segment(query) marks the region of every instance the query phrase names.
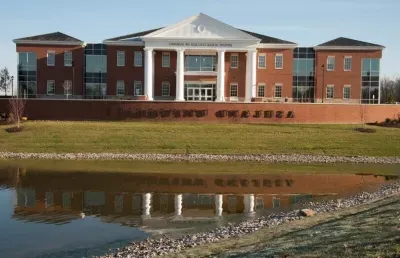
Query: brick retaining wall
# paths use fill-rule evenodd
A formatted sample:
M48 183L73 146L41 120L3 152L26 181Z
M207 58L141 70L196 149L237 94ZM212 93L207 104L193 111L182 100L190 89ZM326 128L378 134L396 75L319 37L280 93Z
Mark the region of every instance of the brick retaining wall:
M392 119L400 115L400 105L369 105L347 104L300 104L278 103L228 103L206 102L157 102L135 101L113 101L91 100L52 100L30 99L27 101L25 114L29 120L127 120L140 121L144 120L151 121L193 121L216 122L259 123L339 123L347 124L360 122L363 113L366 122L382 121L388 117ZM8 100L0 100L0 113L8 112Z

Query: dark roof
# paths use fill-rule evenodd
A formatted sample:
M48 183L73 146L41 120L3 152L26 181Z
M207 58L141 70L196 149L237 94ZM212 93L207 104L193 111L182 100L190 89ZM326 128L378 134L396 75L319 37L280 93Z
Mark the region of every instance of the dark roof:
M240 29L238 30L240 30L248 34L249 34L254 37L261 39L261 42L259 43L274 44L296 44L296 43L288 41L283 40L276 38L264 35L252 32Z
M261 39L261 43L280 44L297 44L295 43L275 38L260 34L239 29L239 30L248 34L254 37ZM161 27L161 28L154 29L140 32L126 35L108 39L106 40L111 40L113 41L126 39L131 38L144 36L151 33L164 28L165 27Z
M131 34L121 36L113 38L107 39L108 40L113 40L113 41L117 40L121 40L131 38L144 36L158 30L162 29L164 27L160 27L162 28L153 29L139 32Z
M323 43L317 46L322 46L333 47L338 46L343 47L341 46L360 47L383 47L383 46L376 44L365 42L348 38L342 37L340 37L333 40Z
M52 33L44 34L33 36L16 39L17 40L22 40L41 41L51 41L70 42L83 42L80 40L75 38L60 32L54 32Z

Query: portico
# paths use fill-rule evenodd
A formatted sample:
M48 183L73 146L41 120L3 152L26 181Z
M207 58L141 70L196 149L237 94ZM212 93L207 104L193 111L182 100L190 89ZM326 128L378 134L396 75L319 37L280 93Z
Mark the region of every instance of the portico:
M240 66L240 70L246 78L245 88L245 101L250 102L256 95L256 85L257 53L256 46L261 40L239 30L203 14L199 14L177 24L166 27L141 37L144 43L145 58L144 67L145 78L144 87L144 93L148 101L154 100L154 57L153 53L156 51L165 51L176 52L176 69L175 74L176 78L175 93L174 101L211 101L224 102L227 98L226 94L227 86L226 72L233 68L239 70L239 67L234 67L227 62L226 57L233 53L246 53L246 61L245 69ZM213 78L213 81L205 84L212 86L202 88L201 77ZM200 81L194 82L185 76L195 76ZM197 90L193 85L200 85ZM216 83L216 89L212 88Z

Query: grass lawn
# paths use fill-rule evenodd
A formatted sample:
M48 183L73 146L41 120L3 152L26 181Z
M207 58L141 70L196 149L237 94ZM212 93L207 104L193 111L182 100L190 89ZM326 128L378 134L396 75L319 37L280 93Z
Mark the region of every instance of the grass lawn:
M190 174L188 175L201 174L290 174L370 174L386 176L400 176L400 172L397 164L300 164L286 164L280 163L264 164L260 163L224 162L190 163L180 162L176 163L168 162L120 161L96 161L80 160L76 161L58 160L0 160L0 168L22 168L44 172L116 172L139 173L145 172L175 174Z
M179 254L171 254L166 257L246 257L333 257L400 257L399 213L400 207L400 195L396 195L386 199L334 212L323 214L297 221L287 223L275 227L262 229L255 233L193 248L185 250Z
M304 125L272 124L268 125L254 124L225 124L138 122L64 122L42 121L29 121L24 124L25 128L22 133L8 133L4 130L10 126L0 126L0 151L27 152L103 152L126 153L197 153L234 154L257 154L261 153L284 154L298 153L305 154L352 155L388 156L400 156L400 130L396 128L373 127L378 131L372 134L355 132L356 125Z

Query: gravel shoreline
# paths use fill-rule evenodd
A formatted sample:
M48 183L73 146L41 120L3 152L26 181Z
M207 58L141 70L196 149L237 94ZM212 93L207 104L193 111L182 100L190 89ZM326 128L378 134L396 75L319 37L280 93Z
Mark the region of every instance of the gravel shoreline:
M382 157L360 156L340 156L318 155L290 154L239 154L235 155L213 154L145 154L91 153L26 153L4 152L0 152L0 159L40 159L63 160L121 160L144 161L163 161L186 162L251 162L274 163L360 163L383 164L400 164L400 157Z
M169 253L174 253L179 252L185 249L197 246L204 244L217 242L223 239L237 237L257 231L263 228L267 228L279 225L290 221L302 219L306 217L300 215L300 210L292 210L294 211L280 213L258 218L253 220L236 224L231 223L226 226L215 229L207 232L185 235L180 238L174 239L164 236L157 239L149 239L142 241L134 242L127 246L118 250L114 253L101 256L99 258L107 258L126 257L130 258L137 257L152 257ZM377 191L371 193L363 192L351 197L344 199L340 199L323 202L311 202L304 204L305 208L312 209L317 214L340 210L376 200L381 198L400 193L400 181L384 185Z

